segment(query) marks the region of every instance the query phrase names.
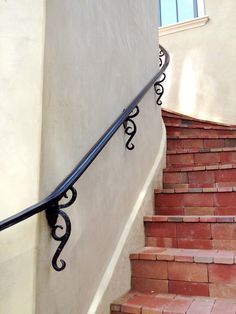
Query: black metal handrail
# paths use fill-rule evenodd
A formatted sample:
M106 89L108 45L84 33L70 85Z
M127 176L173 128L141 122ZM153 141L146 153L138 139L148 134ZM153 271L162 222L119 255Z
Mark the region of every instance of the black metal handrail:
M41 201L4 220L0 221L0 231L10 227L40 212L45 211L49 225L52 229L52 237L57 241L61 242L52 260L52 265L55 270L59 271L65 269L66 263L61 259L61 266L57 265L58 258L70 235L71 229L71 224L68 215L60 209L68 207L73 204L77 196L77 192L73 186L74 184L82 175L120 127L124 124L125 132L130 137L125 146L131 151L135 146L130 142L136 132L136 126L132 119L134 117L139 113L138 104L150 88L154 85L157 96L157 105L161 104L160 99L164 90L161 84L165 78L165 71L169 63L169 55L165 49L161 46L159 46L159 50L160 68L158 72L148 83L120 115L107 130L71 172L56 188L51 194ZM56 234L57 229L63 229L62 225L56 225L58 216L60 216L64 219L66 226L66 230L64 235L60 236ZM71 195L68 202L59 205L59 201L63 198L68 198L67 192L70 191ZM128 126L129 121L133 126ZM162 59L164 56L164 63ZM136 110L133 114L131 113Z

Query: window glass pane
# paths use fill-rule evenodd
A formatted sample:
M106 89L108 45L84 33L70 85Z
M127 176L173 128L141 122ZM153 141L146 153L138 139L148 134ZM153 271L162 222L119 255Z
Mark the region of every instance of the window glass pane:
M180 23L182 21L184 21L196 17L194 10L194 0L178 0L178 14Z
M177 22L176 5L176 0L160 0L161 19L161 26L163 26L176 23Z

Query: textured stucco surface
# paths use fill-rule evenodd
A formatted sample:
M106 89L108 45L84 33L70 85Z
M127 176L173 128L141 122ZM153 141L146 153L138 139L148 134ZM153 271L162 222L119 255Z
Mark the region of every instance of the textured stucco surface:
M130 0L111 1L105 0L94 1L52 0L47 3L45 63L44 74L44 93L41 180L41 196L46 195L76 164L79 160L158 70L158 44L156 36L156 1ZM37 288L37 312L47 314L70 313L86 314L97 291L101 279L105 271L125 225L158 153L163 131L160 115L160 108L155 105L155 96L153 88L140 103L140 115L135 119L138 129L134 140L135 148L132 152L125 149L126 138L122 127L76 185L78 192L78 199L72 208L66 209L72 221L72 235L62 254L67 263L67 268L61 273L56 273L51 267L49 261L55 250L57 243L50 239L49 229L42 214L39 234L40 248L38 259ZM130 278L126 277L125 290ZM128 270L129 262L127 258L125 266ZM150 201L149 211L152 210ZM109 301L106 297L106 306Z
M130 289L131 271L130 269L129 256L132 251L145 246L145 240L143 220L143 216L148 213L153 213L153 202L154 188L162 188L162 170L165 166L165 157L166 141L165 128L163 131L163 136L158 154L157 154L155 162L151 170L140 194L141 198L141 204L139 204L139 210L130 228L130 230L114 268L108 267L107 272L112 271L112 275L109 283L104 291L96 311L97 314L105 314L109 313L110 303L122 295ZM93 308L94 301L90 308L89 314L94 313Z
M0 180L1 199L0 220L16 213L38 200L41 135L42 85L44 34L44 1L34 0L6 1L0 0L0 126L0 143L1 147L0 162L1 173ZM1 275L0 286L0 313L15 314L29 314L34 313L35 288L36 246L36 240L37 218L32 218L28 220L1 232L0 241L0 271Z
M236 30L235 16L236 4L235 0L229 0L223 1L220 5L216 5L216 1L212 0L205 0L206 14L211 18L205 26L176 33L167 35L160 38L160 42L164 45L169 52L171 57L171 62L167 74L166 91L164 99L164 107L175 111L205 119L228 123L236 124L235 98L236 64L235 58L236 40L235 34Z

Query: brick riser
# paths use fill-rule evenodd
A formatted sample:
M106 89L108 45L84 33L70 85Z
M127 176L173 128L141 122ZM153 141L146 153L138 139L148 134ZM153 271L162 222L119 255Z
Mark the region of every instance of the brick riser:
M186 295L194 295L210 297L223 297L234 298L236 291L236 269L235 258L236 252L231 252L224 254L215 250L183 250L158 248L136 254L131 255L132 287L135 290L146 293L154 292L155 293L170 293Z
M216 207L214 208L223 207L231 207L236 205L236 193L231 191L233 191L233 187L228 187L226 188L217 188L223 191L222 192L218 191L219 192L211 192L213 188L197 188L189 189L189 192L181 192L177 193L171 190L171 193L155 193L155 208L166 207L180 207L184 208L195 207ZM229 190L229 192L226 191Z
M181 216L185 215L187 216L191 215L198 216L198 215L205 216L225 216L230 215L235 216L236 214L236 208L233 204L230 206L226 207L208 207L204 206L186 207L188 206L180 207L175 207L177 206L169 207L156 207L155 212L158 215L167 215L174 216L178 215Z
M174 248L197 249L221 249L236 250L236 225L233 217L221 217L223 222L213 222L219 220L215 217L199 217L187 216L182 218L184 222L159 222L157 221L153 222L145 221L146 235L146 246ZM177 220L181 217L168 217L173 220Z
M163 172L163 190L155 190L155 215L144 217L146 247L130 255L131 265L131 292L115 302L111 306L111 314L158 314L186 313L217 314L236 314L236 126L228 126L163 111L162 115L167 129L167 167Z
M196 148L197 149L202 148L200 149L216 148L220 148L235 147L236 145L236 139L234 138L227 138L227 136L224 137L226 138L198 138L200 137L194 138L190 138L186 136L185 138L178 137L174 138L172 137L168 138L167 146L167 150L182 149Z
M236 129L234 130L227 130L227 128L223 129L215 129L211 128L207 129L203 128L183 127L177 127L171 126L167 128L167 136L171 137L172 136L177 137L181 136L196 137L200 136L211 137L215 137L217 138L223 136L234 136L236 139Z
M214 165L219 164L231 164L235 165L236 163L236 151L232 151L228 152L222 151L223 152L218 152L196 153L190 153L192 152L180 154L182 153L174 154L167 154L167 168L176 167L200 166Z
M236 291L235 277L236 269L236 265L221 265L207 264L189 263L158 261L137 261L132 263L132 272L133 274L131 284L133 290L142 292L157 293L170 293L186 295L194 295L210 297L225 297L234 298ZM224 280L224 277L229 278Z
M169 171L163 173L163 184L165 185L169 184L169 188L172 187L177 186L181 184L187 184L193 187L203 187L210 186L208 187L215 186L225 186L233 186L236 181L236 169L231 168L225 169L206 170L190 171Z

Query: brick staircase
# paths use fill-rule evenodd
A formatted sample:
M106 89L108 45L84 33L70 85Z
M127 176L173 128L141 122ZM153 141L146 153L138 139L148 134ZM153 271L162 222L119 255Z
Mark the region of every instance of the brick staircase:
M144 217L146 248L130 254L131 268L131 291L111 304L111 314L170 314L175 313L204 314L208 313L219 314L236 314L236 163L236 126L225 126L163 111L163 117L167 130L167 167L163 173L163 190L155 190L155 215Z

